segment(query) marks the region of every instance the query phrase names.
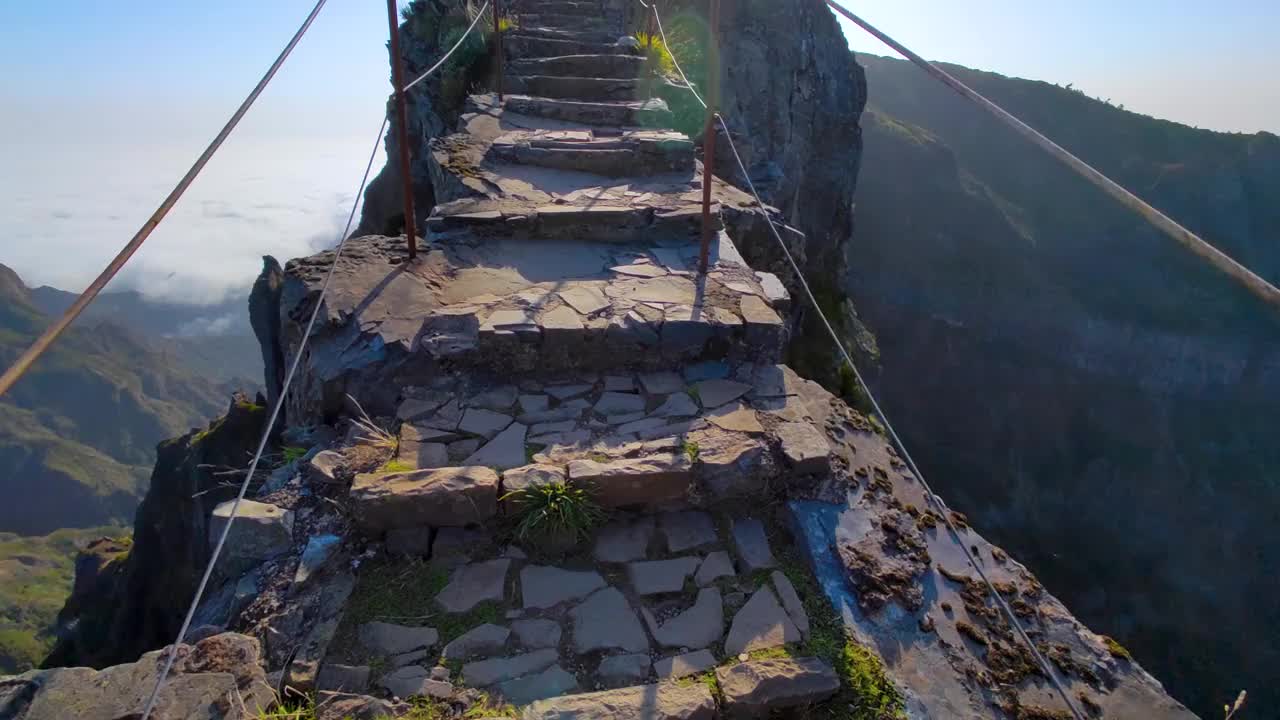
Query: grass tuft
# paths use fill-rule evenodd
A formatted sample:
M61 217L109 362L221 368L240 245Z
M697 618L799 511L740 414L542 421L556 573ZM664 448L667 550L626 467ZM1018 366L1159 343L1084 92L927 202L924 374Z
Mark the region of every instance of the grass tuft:
M549 483L505 494L501 500L512 500L519 509L519 520L515 529L515 535L520 541L536 543L541 540L556 539L572 539L575 543L587 540L592 530L604 521L605 513L585 489L564 483Z

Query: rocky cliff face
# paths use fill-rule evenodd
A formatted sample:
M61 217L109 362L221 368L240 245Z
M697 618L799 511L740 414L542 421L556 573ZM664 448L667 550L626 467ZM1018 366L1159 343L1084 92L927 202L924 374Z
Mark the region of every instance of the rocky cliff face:
M97 667L134 660L141 654L172 641L208 558L209 515L215 505L235 495L235 488L225 481L239 481L259 437L266 414L262 405L237 396L224 415L207 428L161 444L148 493L137 511L133 530L134 546L125 561L112 563L107 576L79 582L60 615L61 637L45 666L82 665Z
M1195 709L1210 715L1244 685L1263 704L1270 684L1256 669L1275 664L1275 647L1250 641L1280 618L1255 598L1275 595L1274 476L1280 461L1265 420L1280 390L1276 316L1154 231L909 65L893 60L866 57L871 90L866 156L858 193L857 236L850 249L849 290L879 337L882 356L878 382L888 410L930 476L952 502L1023 558L1089 625L1115 635ZM1139 116L1054 86L948 67L972 85L1274 281L1278 276L1273 192L1280 169L1275 137L1216 134Z

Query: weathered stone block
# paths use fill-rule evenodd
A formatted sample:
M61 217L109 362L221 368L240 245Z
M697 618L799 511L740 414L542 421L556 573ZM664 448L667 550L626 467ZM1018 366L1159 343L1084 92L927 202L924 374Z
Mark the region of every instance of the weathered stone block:
M350 493L351 507L360 528L369 535L380 535L388 530L429 525L440 526L463 526L484 521L494 516L497 509L498 474L488 467L465 466L399 473L363 474L356 477Z

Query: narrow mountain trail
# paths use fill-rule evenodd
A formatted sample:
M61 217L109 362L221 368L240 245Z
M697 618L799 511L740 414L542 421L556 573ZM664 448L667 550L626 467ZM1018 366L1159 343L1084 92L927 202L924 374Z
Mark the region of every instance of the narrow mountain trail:
M318 718L397 716L411 711L400 699L427 698L447 717L514 715L530 720L708 720L719 717L948 718L1070 718L930 505L921 486L870 420L781 363L795 313L785 279L752 270L737 247L764 212L744 193L716 179L708 266L700 273L702 178L693 140L670 129L671 115L630 43L614 2L526 0L506 40L508 96L473 95L456 133L430 141L433 207L420 253L410 260L404 239L369 235L347 241L289 398L287 440L310 450L253 487L219 561L221 584L199 607L194 625L208 628L193 657L245 640L227 630L256 637L263 665L295 689L317 693ZM1116 718L1192 718L1119 648L1087 630L1022 567L953 516L965 541L1089 712ZM281 290L282 356L293 356L334 253L289 262ZM576 492L601 510L603 523L580 534L521 532L543 498ZM190 712L169 684L165 717L215 717ZM211 537L227 522L228 501L212 511ZM784 229L795 253L803 252L804 235Z

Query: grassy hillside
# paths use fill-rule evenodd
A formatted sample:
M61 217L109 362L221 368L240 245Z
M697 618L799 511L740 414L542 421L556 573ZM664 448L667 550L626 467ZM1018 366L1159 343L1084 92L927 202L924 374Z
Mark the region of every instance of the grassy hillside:
M69 331L0 402L0 491L24 501L0 507L0 530L37 535L64 528L128 522L145 486L159 440L179 435L217 415L225 404L227 389L187 369L170 353L162 353L134 334L107 322ZM0 274L0 364L9 364L49 321L33 304L18 277L6 268Z
M56 616L72 587L77 552L97 537L127 535L127 531L118 527L105 527L60 530L47 536L23 537L8 533L0 533L0 675L19 673L36 666L47 654L53 643L52 629Z

